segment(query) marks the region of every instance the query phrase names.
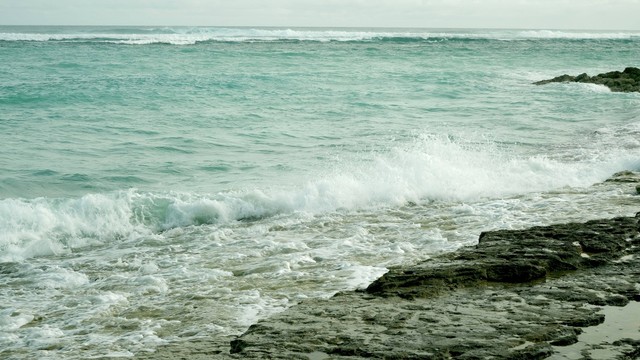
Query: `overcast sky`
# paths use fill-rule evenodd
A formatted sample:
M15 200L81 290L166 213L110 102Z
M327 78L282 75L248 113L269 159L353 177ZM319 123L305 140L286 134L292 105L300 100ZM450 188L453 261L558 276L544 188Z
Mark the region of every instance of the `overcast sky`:
M0 25L162 25L213 26L263 26L296 27L302 26L355 27L499 28L640 30L640 0L0 0Z

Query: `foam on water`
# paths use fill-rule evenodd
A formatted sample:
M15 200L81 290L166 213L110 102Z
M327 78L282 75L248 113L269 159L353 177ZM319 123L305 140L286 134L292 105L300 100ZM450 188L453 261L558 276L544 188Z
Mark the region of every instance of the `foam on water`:
M551 190L567 186L584 187L603 180L618 170L640 168L636 148L581 154L590 158L568 162L539 155L522 157L514 156L490 143L467 143L440 136L422 135L409 144L395 147L384 153L371 153L364 158L339 164L333 169L304 184L278 188L250 189L214 194L140 192L134 189L103 194L90 194L74 199L52 199L48 198L0 200L0 261L12 261L37 256L60 254L88 246L97 246L114 241L128 241L170 229L202 224L223 224L231 222L261 219L283 214L304 213L315 215L337 211L353 211L375 207L401 206L406 203L428 200L468 202L486 198L494 198L530 192ZM162 292L162 283L151 286Z
M257 321L308 297L329 297L337 291L364 287L386 271L386 267L425 259L440 251L449 251L476 238L480 230L503 227L520 227L547 221L539 219L582 219L592 206L598 206L590 212L600 215L606 210L622 211L618 201L630 197L611 183L610 188L560 189L555 192L451 202L430 200L384 210L375 207L324 213L299 217L292 213L246 222L234 222L180 227L121 243L111 242L92 251L85 250L66 256L0 264L2 293L0 299L13 305L0 313L0 347L9 352L27 348L40 358L56 357L85 358L108 354L134 355L149 351L162 344L238 334ZM614 199L611 206L595 205L601 197Z
M95 29L88 31L76 28L69 28L62 32L48 32L50 28L3 27L0 31L0 41L84 41L134 45L162 44L187 45L210 41L233 42L278 41L349 41L408 40L421 41L425 40L464 39L512 40L559 39L578 40L589 39L621 39L626 40L640 38L640 32L615 32L609 31L591 32L546 30L526 31L494 31L490 30L478 31L459 30L401 29L366 30L360 29L338 30L314 28L310 29L237 28L226 28L204 27L193 28L185 27L163 28L122 28L118 29L102 28L97 33Z
M31 322L34 318L34 316L30 314L24 314L15 311L17 310L13 308L8 308L0 311L0 327L8 331L14 331Z
M574 31L544 30L530 30L526 31L522 31L518 33L519 37L531 39L631 39L640 37L640 33L634 32L624 32L604 31L596 32Z
M98 245L111 240L137 236L148 231L132 220L130 192L119 192L114 194L89 194L77 199L51 199L47 198L25 199L4 199L0 201L0 261L6 261L44 255L61 254L70 250L92 245Z
M86 284L90 281L86 275L86 274L77 272L70 269L62 268L58 266L55 266L44 269L36 269L30 276L34 281L36 287L46 289L59 289L76 288Z

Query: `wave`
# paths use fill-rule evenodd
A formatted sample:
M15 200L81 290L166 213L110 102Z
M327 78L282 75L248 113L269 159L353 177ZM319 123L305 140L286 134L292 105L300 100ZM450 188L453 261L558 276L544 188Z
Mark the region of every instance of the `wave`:
M518 37L524 39L564 39L587 40L593 39L610 40L621 40L638 39L640 36L640 32L620 32L602 31L596 32L574 31L535 30L527 30L518 32Z
M335 212L347 212L404 205L409 202L440 201L469 202L533 192L546 191L566 187L585 187L603 180L615 172L624 169L640 170L635 152L621 151L579 162L555 160L539 156L513 157L498 149L497 145L464 143L447 138L424 135L408 146L400 146L381 154L373 154L356 162L346 162L325 174L298 186L256 189L208 194L168 192L144 192L132 189L108 193L88 194L78 198L43 198L29 199L11 198L0 200L0 262L15 261L31 257L65 253L88 246L135 240L149 236L155 236L170 229L208 224L223 226L239 222L262 220L275 216L306 216Z
M286 41L337 42L374 42L378 41L413 42L463 41L486 40L500 40L504 41L561 39L576 40L598 39L603 40L640 40L640 32L622 32L600 31L589 32L579 31L529 30L440 30L418 29L320 29L228 28L204 27L169 27L161 28L143 27L119 28L97 27L86 28L68 27L0 27L0 41L67 42L87 42L138 45L161 44L184 45L213 42L263 42Z

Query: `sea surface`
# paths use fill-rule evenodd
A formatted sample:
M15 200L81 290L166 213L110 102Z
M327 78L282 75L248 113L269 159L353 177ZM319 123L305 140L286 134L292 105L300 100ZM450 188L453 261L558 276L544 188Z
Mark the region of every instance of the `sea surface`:
M640 65L640 32L522 30L119 27L0 27L0 359L79 359L151 356L160 349L204 342L224 353L230 340L258 321L308 298L327 298L340 291L364 288L392 266L413 263L476 243L479 232L634 214L640 206L632 188L602 182L619 170L640 170L640 93L614 93L602 86L572 83L535 86L532 82L565 74L594 74Z

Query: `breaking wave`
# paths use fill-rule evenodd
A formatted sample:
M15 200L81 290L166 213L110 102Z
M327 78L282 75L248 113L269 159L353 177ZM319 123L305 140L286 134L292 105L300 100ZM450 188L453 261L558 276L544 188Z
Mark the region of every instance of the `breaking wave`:
M211 42L259 42L282 41L343 42L374 42L379 41L420 42L491 40L501 40L505 41L557 39L578 40L598 39L621 40L640 40L640 32L620 32L602 31L594 32L572 31L534 30L442 30L420 29L381 29L371 30L349 29L334 30L318 28L300 29L252 28L184 27L159 28L143 27L118 28L100 27L83 28L71 27L42 28L33 27L0 27L0 41L69 42L86 42L137 45L159 44L188 45Z
M105 193L88 194L78 198L43 198L29 199L11 198L0 200L0 262L45 255L66 253L74 249L116 241L134 240L174 228L208 224L221 225L241 221L253 221L278 215L293 216L297 214L314 215L331 212L348 212L366 208L399 206L410 202L433 201L474 201L485 198L494 198L538 191L547 191L567 186L584 187L603 180L617 170L640 168L634 153L617 152L591 161L567 162L536 156L522 158L512 157L488 145L465 145L444 137L423 136L409 146L400 146L382 154L375 154L356 163L337 165L335 169L302 185L276 188L251 189L213 194L167 192L163 193L142 192L134 189Z

